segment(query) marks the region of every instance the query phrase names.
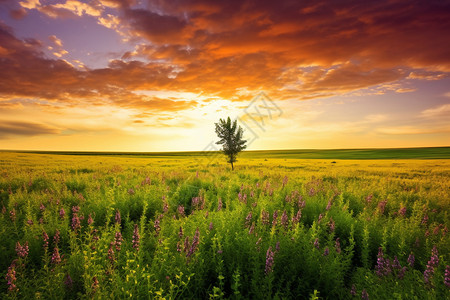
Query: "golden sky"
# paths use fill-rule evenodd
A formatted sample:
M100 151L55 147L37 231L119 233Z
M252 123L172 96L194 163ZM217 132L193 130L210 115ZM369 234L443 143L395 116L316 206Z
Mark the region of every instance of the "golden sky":
M450 146L450 1L375 0L331 1L221 1L199 0L158 1L118 0L0 0L0 149L131 151L169 151L202 150L215 140L214 122L229 115L244 122L250 149ZM266 102L276 108L275 113L261 118L262 102L250 102L262 92L267 95Z

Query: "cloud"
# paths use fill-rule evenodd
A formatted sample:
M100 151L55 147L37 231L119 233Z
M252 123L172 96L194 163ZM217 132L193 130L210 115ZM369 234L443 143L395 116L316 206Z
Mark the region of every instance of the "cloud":
M440 106L427 109L421 112L421 116L428 118L441 117L446 117L450 118L450 104L444 104Z
M0 138L3 139L8 138L12 136L32 136L50 134L58 134L60 131L57 129L43 124L31 123L27 122L9 121L0 121Z
M313 2L303 1L261 2L234 0L213 2L206 0L152 1L145 6L131 0L103 0L86 3L74 0L50 4L33 0L20 1L22 8L35 9L54 18L79 18L85 16L96 17L98 24L117 31L124 39L137 44L134 51L124 52L121 60L113 60L107 67L99 69L76 68L64 60L46 58L38 45L16 38L10 29L0 26L2 44L0 55L8 59L0 61L0 91L3 95L36 97L67 104L85 101L105 102L123 106L129 103L144 109L158 109L153 103L160 103L164 109L180 109L188 107L180 102L148 102L146 98L135 94L135 90L151 90L188 92L237 101L247 101L259 90L268 91L274 99L294 99L305 100L323 98L350 93L384 93L386 89L398 93L413 92L403 79L432 80L446 78L450 70L450 42L446 37L450 35L449 4L445 2L430 1L418 5L405 0L333 1L318 0ZM53 52L57 59L68 53L60 46ZM57 46L58 39L54 36L53 43Z

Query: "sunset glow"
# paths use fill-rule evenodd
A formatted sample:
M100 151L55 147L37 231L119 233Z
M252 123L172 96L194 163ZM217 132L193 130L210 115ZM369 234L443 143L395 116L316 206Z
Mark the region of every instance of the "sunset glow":
M247 149L345 148L450 146L450 3L446 1L373 0L367 1L220 1L198 0L189 1L91 0L0 0L0 149L37 150L124 151L169 151L202 150L215 138L214 123L227 116L242 118L253 98L263 91L283 112L266 120L263 130L253 128L259 136Z

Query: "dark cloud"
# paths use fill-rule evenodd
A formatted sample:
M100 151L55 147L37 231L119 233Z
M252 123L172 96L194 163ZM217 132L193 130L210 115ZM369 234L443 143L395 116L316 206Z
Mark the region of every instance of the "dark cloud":
M59 130L55 128L42 124L24 122L10 121L0 121L0 138L4 139L12 136L32 136L50 134L58 134Z

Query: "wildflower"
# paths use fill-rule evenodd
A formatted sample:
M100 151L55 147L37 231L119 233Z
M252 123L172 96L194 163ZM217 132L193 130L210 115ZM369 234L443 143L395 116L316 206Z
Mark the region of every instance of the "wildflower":
M335 222L331 216L330 219L330 220L328 224L330 231L330 232L334 232L335 228Z
M407 211L406 207L402 207L398 212L399 215L404 216L406 215L406 211Z
M286 210L284 210L281 218L281 223L284 228L287 229L288 225L288 218Z
M154 226L156 234L157 235L158 235L160 230L161 230L160 225L160 221L159 217L157 218L156 218L154 222Z
M298 223L299 223L300 220L302 215L301 209L299 209L296 214L296 215L292 217L292 223L293 227Z
M308 191L308 195L311 197L315 195L316 191L315 192L314 188L312 188Z
M135 224L134 227L132 242L132 247L137 251L139 251L139 246L140 240L139 229L137 224Z
M282 185L283 185L284 188L287 184L288 182L288 178L286 175L283 179Z
M298 199L297 206L298 204L299 209L304 208L306 203L304 199L303 201L303 197L300 195L299 194Z
M337 238L335 242L335 248L337 253L339 254L341 253L340 238Z
M385 200L378 203L378 208L379 212L381 215L384 214L385 209L387 202L387 200Z
M187 235L184 242L184 252L187 253L190 248L190 245L189 238Z
M88 216L88 220L87 221L88 225L92 225L94 221L90 213Z
M394 256L394 259L391 265L393 269L401 269L401 266L398 260L397 256Z
M319 214L318 220L318 224L320 224L321 220L322 220L323 216L322 214Z
M255 224L254 221L250 227L248 234L253 234L255 228Z
M268 225L269 223L269 212L268 212L264 210L261 213L261 218L263 225Z
M64 208L61 208L59 212L60 217L63 221L65 216L65 212Z
M439 233L440 227L441 226L436 226L433 231L433 235L437 235Z
M45 251L48 247L49 243L48 240L49 242L49 237L47 233L44 230L43 233L43 240L44 242L43 247Z
M180 229L178 235L180 239L182 238L183 234L183 230L181 226L180 225Z
M273 214L272 228L273 227L275 227L277 223L278 214L278 210L275 210Z
M55 244L55 245L59 245L58 244L60 240L60 231L57 229L55 233L55 235L53 239Z
M325 249L323 255L324 256L328 256L329 255L329 251L328 247L326 248Z
M444 284L448 287L450 288L450 266L448 265L447 265L445 270L444 277Z
M166 213L168 212L169 208L169 206L167 202L165 201L163 205L163 212Z
M277 241L275 249L275 252L279 252L280 248L280 243L281 242Z
M94 294L99 286L99 282L96 276L94 276L92 280L93 281L91 286L92 290L92 294L93 292Z
M14 207L10 212L10 218L12 222L15 222L16 218L16 213Z
M117 208L115 216L115 223L120 225L121 223L121 215L119 210Z
M218 206L217 211L220 211L221 210L223 205L222 200L219 196L218 202Z
M128 190L128 194L130 195L134 195L135 194L135 190L133 188L129 188Z
M29 219L28 221L27 219L27 224L30 225L30 226L34 224L33 220Z
M361 299L365 300L369 300L369 296L366 290L367 289L364 289L362 290Z
M266 255L265 273L266 275L273 271L274 257L274 253L272 250L271 246L269 246Z
M45 207L43 203L42 204L41 202L40 207L41 212L43 212L45 209Z
M121 249L121 245L123 241L122 235L120 231L119 231L115 233L115 242L114 240L116 251L120 251Z
M257 240L256 245L258 245L262 240L262 238L261 237Z
M314 242L314 246L318 249L319 249L319 240L317 237Z
M184 218L185 214L185 210L184 206L179 205L177 209L177 210L180 215L181 216L183 216Z
M352 296L356 296L356 289L355 285L352 285L350 293Z
M211 222L210 221L209 228L208 227L209 231L212 231L213 229L213 222Z
M434 246L432 250L432 254L427 264L426 269L424 272L424 280L427 284L430 283L430 279L431 279L437 266L439 262L438 253L436 246Z
M245 227L249 227L252 220L252 211L250 211L247 216L245 220Z
M381 247L380 246L379 251L377 257L377 264L375 268L376 270L376 274L380 277L389 275L391 272L390 263L389 265L389 260L384 258L384 255Z
M7 282L9 292L15 290L17 286L16 287L15 283L17 279L16 276L15 265L15 261L13 261L13 262L9 267L6 275L5 278Z
M414 253L411 253L408 258L407 261L410 266L411 267L413 267L414 266L415 258L413 254Z
M61 262L61 258L60 256L58 247L55 247L52 255L51 262L54 264L59 264Z
M67 274L65 277L65 279L64 283L66 287L71 288L72 288L73 284L73 281L70 275L71 274Z
M398 274L398 278L401 279L403 279L405 274L407 270L407 269L406 265L405 267L401 268Z
M326 207L327 212L329 209L330 211L330 209L332 205L332 200L331 198L328 202L327 206Z
M371 203L373 196L372 194L369 195L365 198L367 199L365 199L368 204Z
M181 244L179 240L177 243L177 252L181 252L182 251L181 246Z
M73 214L74 213L78 213L80 208L78 207L80 206L73 206L72 209Z
M18 242L16 243L16 247L15 249L17 254L20 258L24 258L28 255L29 251L28 241L27 240L23 246Z
M79 218L77 213L74 213L72 218L72 222L71 226L74 231L76 231L81 228L81 225L80 218Z
M428 221L428 219L429 219L427 214L425 214L421 222L422 225L426 225Z
M200 235L199 230L199 229L198 226L195 232L191 246L189 250L186 255L188 258L195 252L198 246L199 242L199 237Z
M111 242L109 246L108 253L108 258L111 264L113 264L115 260L114 248L114 244L116 243L112 242Z

